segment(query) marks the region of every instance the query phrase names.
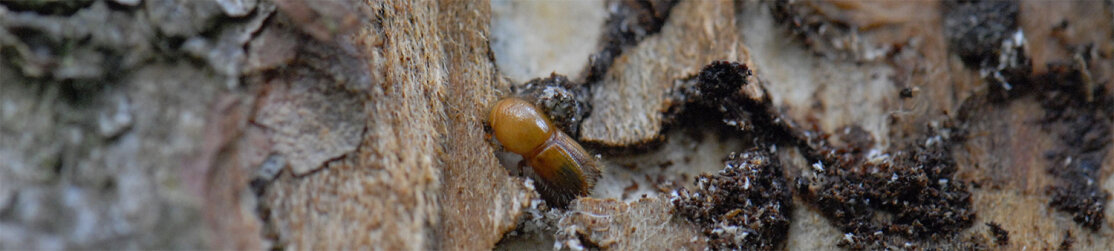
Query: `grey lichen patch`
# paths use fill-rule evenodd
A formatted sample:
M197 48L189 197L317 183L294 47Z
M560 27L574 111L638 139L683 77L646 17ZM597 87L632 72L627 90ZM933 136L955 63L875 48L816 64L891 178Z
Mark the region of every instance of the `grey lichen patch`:
M227 77L237 76L245 57L243 47L274 9L273 5L261 4L257 10L242 20L217 24L216 20L227 17L221 12L216 3L208 1L148 1L142 9L115 9L103 1L97 1L67 17L41 15L31 12L21 12L7 9L0 4L0 26L4 27L0 32L0 48L10 55L4 59L19 68L24 76L44 79L90 81L105 79L119 79L121 73L140 67L168 51L176 53L181 50L205 61L215 70ZM164 36L175 38L163 40ZM84 85L98 85L93 82Z
M217 3L221 8L225 14L231 17L240 17L245 16L255 9L257 4L258 0L216 0ZM124 3L127 4L133 5L137 3Z
M154 49L149 42L154 39L154 33L146 22L137 22L134 13L112 10L103 2L97 2L88 7L79 10L69 17L46 16L31 12L20 12L7 9L0 4L0 48L6 55L4 60L21 70L22 75L29 77L63 80L95 80L103 78L114 72L135 67L155 56Z
M226 84L238 81L238 72L226 73L220 69L241 63L242 57L235 56L268 13L255 11L240 19L215 20L229 17L218 9L183 7L211 2L191 1L146 1L142 7L127 6L138 1L4 1L0 6L0 129L0 200L0 249L199 249L220 239L235 239L254 244L256 235L223 235L225 229L208 228L205 212L225 212L207 206L224 203L220 210L251 210L251 197L221 197L219 203L203 196L213 189L237 195L242 184L210 183L209 171L239 164L230 160L238 154L215 155L248 119L214 112L217 103L243 105L247 102L226 102L246 97ZM200 36L230 56L219 62L192 62L181 43ZM197 11L180 23L166 24L168 19L150 18L166 10L183 8ZM211 23L180 30L173 36L159 27L191 24L196 21ZM250 214L229 225L258 222ZM205 233L215 233L222 238L208 238Z
M668 97L676 82L697 73L706 64L714 60L749 61L749 51L741 43L734 17L734 5L726 2L702 1L680 2L675 6L660 33L646 39L617 58L608 72L599 83L591 86L593 112L581 126L581 140L600 145L614 147L628 147L659 140L663 125L663 114L672 104Z
M10 66L0 63L0 106L4 116L0 123L0 159L0 197L7 199L0 210L6 212L1 224L6 230L0 232L0 248L7 249L107 249L169 247L200 248L203 244L198 193L193 185L203 181L183 170L201 147L206 119L202 116L208 108L204 101L216 95L222 82L211 73L185 65L152 65L142 68L107 90L91 93L80 102L61 96L61 86L20 78ZM191 81L159 78L167 75L178 76Z
M0 5L4 5L13 10L20 11L32 11L40 14L49 15L68 15L90 5L94 0L75 0L69 1L47 0L21 0L19 1L6 1L0 2Z
M186 39L181 48L192 56L204 60L216 71L226 76L238 76L241 72L247 57L244 47L260 28L275 9L274 5L268 4L262 4L258 9L258 14L252 16L244 25L227 27L220 30L218 34L211 37L197 36Z
M188 37L201 32L208 30L216 24L215 20L223 16L220 6L216 1L163 0L149 0L143 6L144 10L149 13L146 17L150 23L154 24L154 28L161 34L172 37Z

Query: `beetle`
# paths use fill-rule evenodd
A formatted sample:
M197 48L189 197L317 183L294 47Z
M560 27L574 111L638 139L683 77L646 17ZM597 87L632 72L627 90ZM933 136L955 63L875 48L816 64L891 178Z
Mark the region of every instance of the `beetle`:
M576 196L588 196L601 174L597 163L582 146L555 126L541 110L531 103L518 98L511 97L498 101L491 111L489 121L495 137L508 151L521 155L537 176L540 185L538 191L546 202L558 208L565 208Z

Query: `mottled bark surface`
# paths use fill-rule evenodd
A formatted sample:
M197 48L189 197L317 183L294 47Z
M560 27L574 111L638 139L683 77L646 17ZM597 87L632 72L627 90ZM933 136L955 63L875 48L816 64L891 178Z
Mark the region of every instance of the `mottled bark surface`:
M1114 5L1109 1L999 1L974 3L946 1L624 1L530 4L513 1L85 0L63 1L0 1L0 249L432 249L439 250L587 248L618 249L702 249L708 246L772 249L890 248L1107 250L1114 248L1114 209L1107 204L1114 187ZM586 108L582 121L558 121L600 158L603 174L591 197L574 201L567 210L548 209L534 191L534 179L488 135L485 119L493 102L510 95L546 95L545 91L523 91L526 80L547 77L553 72L570 77L562 87ZM746 191L760 202L715 197L721 190ZM674 205L690 205L687 218ZM776 215L777 220L762 222L760 215Z

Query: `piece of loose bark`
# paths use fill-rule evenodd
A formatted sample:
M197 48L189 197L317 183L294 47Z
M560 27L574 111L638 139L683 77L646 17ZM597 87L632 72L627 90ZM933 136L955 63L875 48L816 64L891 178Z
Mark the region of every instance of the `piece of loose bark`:
M362 21L355 32L333 44L323 41L298 57L311 59L313 63L298 70L314 72L318 75L292 76L314 79L318 85L328 85L331 79L354 81L367 80L369 84L347 83L345 89L360 94L359 102L343 109L362 109L361 119L366 125L356 149L336 159L316 165L319 170L296 176L285 173L267 187L264 199L269 204L270 222L277 233L279 244L302 249L346 249L370 247L392 249L489 249L512 227L531 197L522 180L510 176L495 157L493 145L486 140L484 125L489 106L497 100L497 90L506 90L508 85L500 81L486 47L490 11L487 2L444 2L352 3ZM366 67L342 68L349 64L366 62ZM413 20L437 20L431 23Z
M628 49L616 59L603 79L591 87L593 112L581 125L581 140L590 143L615 147L628 147L660 140L664 118L663 113L678 100L670 100L670 95L678 81L695 75L707 64L716 60L724 60L748 63L750 55L747 48L741 42L735 20L734 3L711 1L685 1L677 4L659 33L643 40L636 47Z

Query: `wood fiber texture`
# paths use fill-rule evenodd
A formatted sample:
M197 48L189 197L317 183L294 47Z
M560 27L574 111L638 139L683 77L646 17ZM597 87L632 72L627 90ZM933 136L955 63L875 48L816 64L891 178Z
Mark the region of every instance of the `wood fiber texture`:
M367 125L358 148L340 158L326 162L320 170L303 175L282 174L267 190L266 199L271 202L271 220L282 241L293 247L309 249L346 249L357 248L469 250L491 248L502 234L515 226L515 221L531 198L520 179L510 177L495 158L494 147L485 140L484 121L488 107L497 100L497 90L507 88L498 79L484 39L488 25L489 8L485 2L359 2L353 3L366 20L336 47L352 46L355 57L368 62L365 69L372 80L367 89L351 90L364 98L363 103L348 107L365 119ZM328 85L327 78L316 84Z
M500 69L524 63L496 62L500 43L493 43L493 23L516 19L494 17L490 1L108 0L67 1L0 1L0 249L286 249L477 250L522 247L674 250L706 248L711 243L700 229L740 229L735 226L703 227L676 215L673 193L682 188L698 193L693 177L720 172L727 153L761 149L781 160L773 175L739 177L731 189L751 189L750 178L785 177L789 202L787 239L763 244L769 249L1114 249L1114 174L1114 4L1109 1L704 1L606 1L589 21L561 23L560 16L537 20L542 26L601 22L598 48L581 63L540 50L505 58L545 68L546 58L559 58L569 82L565 90L591 105L575 136L600 162L604 174L591 196L573 201L568 211L542 208L529 176L514 172L515 160L490 138L486 120L491 105L523 86ZM512 32L539 32L523 50L595 34L546 41L543 29L507 29ZM951 195L945 206L907 206ZM725 77L707 81L699 77L708 68ZM754 216L755 212L716 212L707 215ZM736 87L737 93L693 93ZM512 2L499 11L523 11ZM717 204L707 209L744 207ZM534 67L520 74L547 71ZM511 13L519 19L535 13Z
M663 129L663 114L671 104L669 95L678 81L694 76L705 65L714 60L749 62L749 51L740 41L739 33L734 16L734 4L726 1L682 1L675 7L659 33L644 40L617 58L604 78L592 87L592 97L593 115L585 119L581 127L580 140L610 146L630 146L658 140Z

